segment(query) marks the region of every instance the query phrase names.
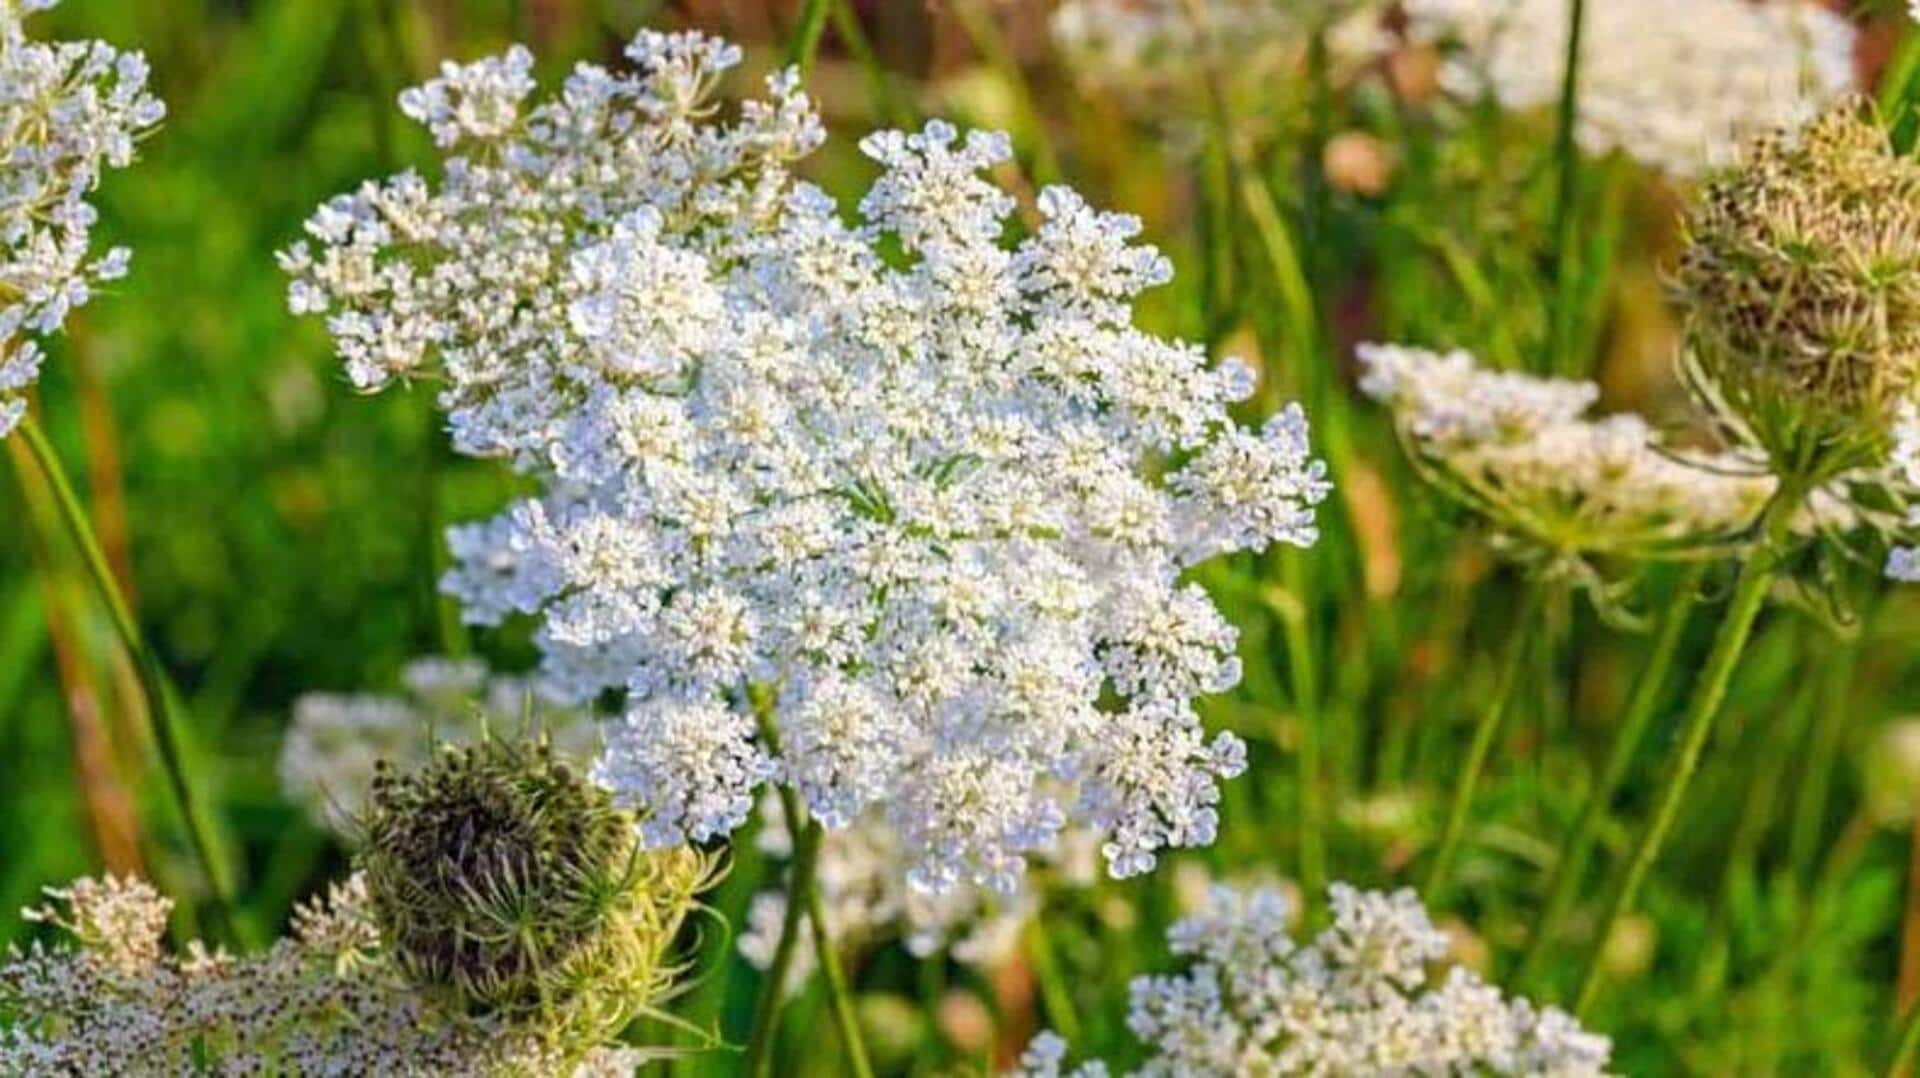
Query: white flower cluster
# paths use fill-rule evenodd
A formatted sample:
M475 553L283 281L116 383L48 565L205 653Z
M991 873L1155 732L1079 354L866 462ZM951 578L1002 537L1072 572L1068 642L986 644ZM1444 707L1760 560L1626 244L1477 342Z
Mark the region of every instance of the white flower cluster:
M407 174L327 203L284 259L295 310L324 313L356 385L434 374L461 451L505 457L544 488L494 521L455 530L449 588L476 623L536 614L549 676L578 699L625 688L629 704L597 773L644 816L647 839L659 846L725 834L745 820L764 781L790 782L833 829L882 807L924 889L970 882L1014 890L1028 852L1047 848L1071 818L1103 832L1114 872L1144 872L1162 847L1211 841L1218 780L1243 766L1237 740L1204 737L1192 700L1238 681L1234 630L1183 571L1223 552L1315 541L1314 508L1328 490L1297 407L1250 431L1226 413L1251 390L1251 372L1131 326L1134 294L1169 278L1168 262L1134 242L1136 219L1097 212L1064 187L1041 193L1039 226L1014 247L1003 242L1015 201L980 175L1009 155L1007 139L931 122L921 133L875 133L860 144L881 169L853 224L788 166L823 138L791 71L725 122L711 91L739 50L708 37L645 32L629 47L630 73L579 65L558 96L529 106L522 53L455 68L403 101L452 150L438 184Z
M1586 4L1579 77L1577 142L1594 156L1618 151L1677 178L1689 178L1733 160L1743 139L1781 127L1798 127L1855 86L1853 26L1842 16L1811 0L1609 0ZM1457 93L1491 93L1506 109L1550 109L1560 100L1571 0L1405 0L1410 37L1453 47L1443 76Z
M1168 934L1171 950L1194 960L1183 974L1136 978L1128 1024L1153 1052L1139 1075L1184 1078L1254 1074L1503 1074L1570 1078L1605 1074L1612 1047L1606 1038L1586 1032L1565 1012L1506 997L1465 968L1454 967L1436 984L1427 970L1448 955L1448 938L1434 927L1412 892L1361 892L1338 882L1329 889L1334 923L1305 945L1290 935L1290 907L1279 891L1215 888L1206 911L1175 924ZM1098 1062L1063 1071L1067 1044L1050 1033L1032 1043L1017 1073L1032 1078L1103 1078L1110 1072Z
M1649 424L1632 414L1587 417L1600 392L1594 384L1483 369L1466 352L1436 353L1400 345L1361 345L1362 391L1391 408L1410 457L1434 485L1489 521L1518 558L1543 560L1556 568L1574 568L1587 556L1681 557L1739 532L1756 520L1774 489L1773 479L1727 458L1684 460L1661 447Z
M403 982L382 955L378 931L366 911L366 894L357 877L295 911L292 935L259 956L238 958L194 944L183 955L169 955L161 945L172 904L141 880L87 879L47 892L53 903L26 916L64 928L77 946L16 948L0 959L0 1072L12 1075L421 1074L512 1076L631 1074L636 1060L629 1050L555 1045L494 1020L451 1015Z
M819 850L814 884L822 899L829 935L837 947L853 951L899 939L914 957L924 959L943 953L968 966L993 967L1016 954L1023 929L1041 912L1042 900L1032 873L1013 894L1003 895L975 886L958 886L937 894L911 887L899 838L878 810L869 810L847 827L826 834ZM773 961L788 904L785 889L771 889L754 896L740 934L739 951L752 965L765 971ZM1064 887L1090 887L1097 873L1097 841L1083 831L1069 829L1054 848L1040 853L1049 881ZM768 794L762 807L763 826L758 843L763 854L785 860L792 855L791 837L777 798ZM810 921L801 920L802 944L794 955L788 988L796 991L815 970Z
M426 762L436 744L469 742L485 733L545 735L562 756L587 764L599 748L598 731L590 709L556 701L537 680L494 675L479 661L427 657L410 663L402 670L402 696L307 694L296 700L278 764L281 787L288 799L303 808L317 824L344 838L352 838L380 763L405 771Z
M26 390L37 380L44 355L36 338L60 331L71 311L88 302L97 284L123 276L130 258L126 248L115 248L95 257L89 241L98 213L88 201L105 169L126 167L133 159L136 141L162 121L165 107L147 91L148 66L140 52L120 52L98 41L40 43L26 38L22 17L53 6L58 0L10 0L0 6L0 157L6 164L0 171L0 439L11 433L26 413Z

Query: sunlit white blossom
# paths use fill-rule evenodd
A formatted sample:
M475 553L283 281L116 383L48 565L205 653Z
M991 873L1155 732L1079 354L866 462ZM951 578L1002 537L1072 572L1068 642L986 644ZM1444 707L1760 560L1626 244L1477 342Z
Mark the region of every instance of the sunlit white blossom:
M1176 923L1167 936L1172 951L1191 960L1184 972L1134 979L1128 1025L1151 1053L1137 1074L1170 1078L1256 1074L1496 1074L1571 1077L1604 1074L1612 1048L1606 1038L1583 1031L1568 1014L1504 995L1461 966L1436 979L1430 971L1448 954L1448 937L1436 929L1412 892L1363 892L1338 882L1330 888L1331 924L1311 941L1297 941L1292 934L1292 909L1279 891L1215 888L1205 911ZM1033 1041L1016 1073L1031 1078L1100 1078L1110 1072L1101 1062L1066 1069L1068 1044L1047 1033Z
M1328 490L1297 407L1247 430L1226 412L1250 388L1245 369L1132 326L1134 296L1171 276L1166 259L1137 243L1138 220L1098 211L1065 187L1040 192L1038 226L1009 244L1013 198L982 177L1011 153L1006 137L932 122L919 132L876 132L860 144L880 171L850 224L829 196L790 172L824 135L792 72L729 118L710 93L740 52L710 37L646 33L631 44L627 71L579 65L557 97L531 101L519 53L454 68L406 99L452 153L436 181L407 173L327 203L284 257L295 310L324 314L356 386L433 376L460 451L503 458L542 487L492 522L455 529L448 587L477 624L534 614L547 678L581 701L622 689L628 702L596 774L642 814L650 842L721 836L745 819L765 781L790 783L829 826L881 811L901 841L917 887L1017 887L1028 854L1049 848L1070 820L1099 828L1115 873L1145 872L1161 848L1212 840L1219 781L1244 766L1237 741L1203 733L1192 702L1238 681L1235 631L1182 574L1216 554L1315 541L1314 507Z
M27 38L22 17L54 6L55 0L0 4L0 156L6 163L0 174L0 439L11 433L26 413L26 392L37 380L44 356L38 339L61 331L71 312L89 302L100 285L126 275L130 254L122 247L95 254L91 240L98 213L90 200L105 170L123 168L133 161L137 141L160 123L166 110L147 89L148 67L142 53L119 51L99 41L43 42Z

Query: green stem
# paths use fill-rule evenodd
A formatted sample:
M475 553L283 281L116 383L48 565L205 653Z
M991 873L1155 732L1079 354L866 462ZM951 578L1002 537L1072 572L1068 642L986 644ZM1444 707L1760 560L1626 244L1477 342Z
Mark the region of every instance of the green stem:
M1585 0L1572 0L1569 10L1567 39L1554 149L1556 181L1553 240L1554 308L1551 317L1551 338L1547 369L1561 371L1569 364L1574 326L1576 259L1575 250L1576 207L1580 164L1576 135L1578 112L1580 50L1584 27Z
M1584 1015L1596 997L1603 976L1606 947L1614 930L1632 909L1644 880L1659 854L1699 763L1737 666L1776 575L1778 543L1802 497L1785 488L1775 497L1762 524L1762 541L1749 552L1682 723L1678 753L1658 797L1654 811L1611 895L1606 914L1592 943L1573 1008L1576 1017Z
M184 724L164 669L144 638L58 456L34 416L27 415L18 430L54 494L56 505L120 638L134 664L170 795L185 825L191 845L210 885L217 921L231 927L231 872L189 775L186 761Z
M817 962L823 973L831 1010L849 1063L849 1072L856 1078L871 1078L872 1072L861 1034L852 996L839 954L833 943L826 920L824 903L817 886L806 887L806 903ZM783 787L781 793L791 819L802 810L792 790ZM816 851L822 841L823 829L818 820L809 820L806 826Z
M1049 937L1041 920L1035 917L1025 929L1026 950L1040 988L1051 1029L1070 1042L1078 1042L1082 1034L1071 996Z
M1805 879L1810 874L1823 826L1826 821L1831 779L1843 740L1842 735L1850 716L1845 706L1845 694L1859 650L1857 641L1846 641L1821 669L1818 714L1804 764L1800 789L1796 798L1789 840L1789 865L1795 879Z
M1521 606L1509 632L1492 696L1478 721L1468 755L1455 786L1442 836L1422 888L1428 903L1434 902L1440 887L1445 883L1450 865L1464 834L1474 795L1487 758L1502 726L1517 684L1535 625L1539 620L1547 590L1537 582L1529 581L1525 585Z
M1634 687L1606 761L1556 865L1548 888L1549 898L1511 983L1517 991L1532 983L1578 893L1588 861L1614 795L1621 784L1656 711L1692 610L1695 595L1705 574L1705 565L1689 567L1675 584L1675 594L1656 627L1648 658Z
M1884 1073L1887 1078L1901 1078L1908 1073L1916 1049L1920 1049L1920 1001L1908 1006L1906 1014L1899 1027L1900 1031L1892 1057Z
M1308 584L1305 559L1295 551L1284 552L1282 570L1288 593L1286 603L1275 603L1282 624L1295 713L1299 722L1297 749L1299 772L1299 837L1300 881L1309 906L1319 901L1324 891L1326 878L1326 843L1321 791L1324 749L1324 725L1316 674L1316 660L1309 631Z
M836 35L860 68L869 93L885 123L902 128L913 126L916 119L914 106L902 101L894 89L893 82L873 47L850 0L832 0L830 13Z
M785 57L786 65L798 68L802 75L810 73L822 37L826 19L835 0L807 0L790 40Z
M793 855L788 867L788 894L782 925L773 960L762 983L756 1003L751 1031L744 1056L742 1074L755 1078L770 1073L772 1050L777 1039L779 1011L785 999L786 986L799 940L801 919L809 914L808 895L813 891L821 833L816 827L801 827L790 813L785 819L793 844ZM783 808L790 794L783 789Z

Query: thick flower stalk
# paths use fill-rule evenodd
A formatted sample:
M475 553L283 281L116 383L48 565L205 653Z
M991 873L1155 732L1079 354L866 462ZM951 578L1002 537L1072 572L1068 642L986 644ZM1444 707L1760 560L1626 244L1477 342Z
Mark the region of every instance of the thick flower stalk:
M1572 134L1583 151L1596 156L1619 152L1673 177L1689 179L1734 160L1744 140L1775 129L1797 127L1854 88L1854 28L1844 17L1810 0L1608 0L1586 4L1574 99L1578 105ZM1440 45L1448 52L1442 79L1457 93L1473 97L1485 92L1510 111L1547 111L1562 102L1571 0L1406 0L1407 34L1412 40Z
M373 783L381 765L406 773L429 762L437 745L469 743L490 736L547 738L561 757L587 767L600 749L597 723L591 708L557 701L537 679L492 674L483 663L473 660L425 658L408 663L401 672L402 692L395 695L314 693L296 700L277 764L282 792L317 824L343 839L357 843Z
M631 1074L640 1056L629 1049L596 1045L558 1048L536 1033L495 1016L473 1017L451 1013L399 976L382 947L361 878L356 877L295 911L292 934L261 955L237 957L195 944L182 954L167 953L162 942L172 904L141 880L87 879L48 892L51 903L26 915L62 928L74 945L13 950L0 961L0 1070L8 1074L150 1075L155 1074L453 1074L511 1078Z
M147 90L148 65L140 52L121 52L99 41L42 42L29 39L21 22L25 15L52 7L58 0L8 0L0 5L0 158L7 163L0 175L0 439L9 434L25 417L27 392L37 379L44 355L37 339L60 331L72 311L88 302L99 285L125 274L130 256L124 247L95 253L91 235L98 213L89 201L105 171L130 165L138 140L162 121L165 106Z
M548 677L580 699L624 688L629 707L596 771L659 847L727 834L747 817L763 782L783 782L831 829L876 808L899 834L918 887L1017 886L1028 853L1047 847L1071 819L1097 829L1117 875L1146 871L1160 849L1212 840L1218 779L1242 768L1241 744L1203 733L1192 703L1238 681L1234 631L1184 571L1222 553L1315 541L1314 510L1327 488L1297 407L1246 430L1226 413L1253 385L1248 371L1131 326L1133 296L1170 276L1164 258L1132 243L1138 221L1096 211L1064 187L1040 193L1038 226L1016 246L1004 243L1014 199L980 177L1009 154L1006 138L937 124L862 141L880 171L853 224L790 168L824 136L791 72L728 121L710 93L739 50L704 36L647 33L634 40L628 72L581 64L558 95L532 105L526 52L454 67L401 101L452 153L436 183L405 174L326 204L284 260L295 310L324 313L354 382L370 390L409 377L437 377L458 449L506 459L544 488L493 521L455 530L448 588L483 625L517 612L537 616Z
M1431 969L1449 955L1448 936L1437 930L1411 892L1362 892L1338 882L1329 889L1332 924L1310 941L1294 939L1290 904L1277 890L1216 888L1205 911L1176 923L1167 935L1173 953L1192 959L1184 972L1135 979L1128 1025L1150 1049L1141 1076L1344 1074L1504 1074L1570 1078L1604 1074L1612 1050L1607 1038L1584 1031L1564 1012L1503 995L1464 967L1453 967L1437 979ZM1106 1065L1092 1062L1065 1071L1066 1043L1049 1033L1030 1046L1017 1073L1028 1078L1105 1078Z
M487 738L469 746L446 746L427 766L404 774L383 769L374 784L357 864L366 881L369 914L398 969L463 1013L498 1016L537 1032L553 1045L587 1045L607 1042L664 995L677 971L670 953L684 918L714 873L710 858L689 849L646 852L638 848L634 819L579 771L556 759L548 743Z

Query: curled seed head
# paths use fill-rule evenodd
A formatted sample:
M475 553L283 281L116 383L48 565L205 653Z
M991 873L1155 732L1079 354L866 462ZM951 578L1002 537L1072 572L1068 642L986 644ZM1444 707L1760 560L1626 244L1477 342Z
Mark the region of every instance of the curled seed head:
M606 793L555 757L548 744L486 739L476 744L442 748L430 763L408 774L383 769L374 782L360 861L375 922L401 969L420 984L445 991L466 1010L530 1022L557 1038L586 1045L612 1035L666 992L676 971L668 956L682 920L711 874L711 861L693 850L639 850L633 816L615 807Z

